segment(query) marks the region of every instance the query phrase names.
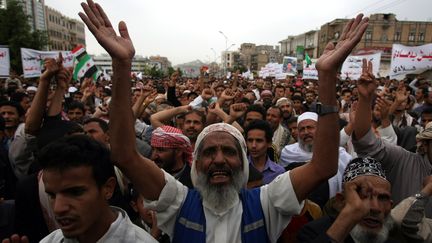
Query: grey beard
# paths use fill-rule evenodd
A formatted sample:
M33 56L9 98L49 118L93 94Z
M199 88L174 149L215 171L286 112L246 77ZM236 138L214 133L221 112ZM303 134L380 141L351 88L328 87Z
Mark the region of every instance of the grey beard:
M372 242L377 243L384 243L388 238L389 233L392 228L393 228L394 222L394 221L390 215L388 215L385 220L383 224L382 229L377 233L369 231L367 228L358 224L351 230L350 234L356 243L368 243Z
M311 144L305 144L299 139L298 138L299 147L303 150L307 152L310 152L311 153L313 149L313 145Z
M230 208L238 199L240 190L243 186L244 178L242 171L238 170L234 170L232 176L232 180L230 184L226 185L213 185L209 183L209 177L205 174L201 172L197 171L197 179L196 183L195 188L201 195L204 205L208 208L214 212L219 214L224 212Z

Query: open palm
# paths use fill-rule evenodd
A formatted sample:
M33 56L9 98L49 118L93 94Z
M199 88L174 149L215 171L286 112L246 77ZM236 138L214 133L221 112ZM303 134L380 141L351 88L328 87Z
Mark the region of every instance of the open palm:
M79 13L79 15L84 22L95 37L99 43L110 55L113 59L126 60L131 60L135 54L135 50L132 42L129 35L126 24L122 21L119 24L119 30L120 36L118 36L112 26L110 21L104 11L99 4L95 4L92 0L87 0L87 4L83 2L81 5L85 13Z
M368 18L363 18L363 14L359 14L356 18L349 21L347 25L346 25L338 42L335 46L332 42L328 43L323 53L320 57L317 63L317 71L332 71L336 72L337 70L342 64L346 58L351 52L360 40L361 40L362 36L368 25Z

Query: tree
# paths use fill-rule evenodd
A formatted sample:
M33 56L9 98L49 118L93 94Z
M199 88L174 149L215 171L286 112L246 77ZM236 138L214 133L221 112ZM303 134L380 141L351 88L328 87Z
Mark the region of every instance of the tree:
M11 65L11 69L18 73L22 73L22 69L20 48L30 48L40 50L47 46L47 40L48 40L46 32L42 31L36 31L32 32L29 24L28 23L28 17L25 13L21 4L15 0L8 1L7 9L0 9L0 45L6 45L10 48Z

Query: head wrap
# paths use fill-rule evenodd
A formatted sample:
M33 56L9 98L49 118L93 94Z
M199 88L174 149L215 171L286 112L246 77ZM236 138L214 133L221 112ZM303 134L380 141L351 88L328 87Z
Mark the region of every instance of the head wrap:
M273 95L271 91L269 90L264 90L261 92L261 96L268 95Z
M432 122L428 122L430 123L427 123L424 130L415 137L419 140L428 140L432 139Z
M382 168L380 163L374 159L369 157L365 157L365 158L358 157L350 161L345 170L343 176L342 183L345 183L353 180L359 176L376 176L381 178L387 181L384 170Z
M151 141L151 145L152 147L175 148L179 148L183 150L186 156L186 159L189 165L192 160L192 147L189 138L184 135L181 130L170 126L161 126L154 130L152 134Z
M228 133L234 137L240 145L241 149L243 168L244 180L243 185L246 186L248 178L249 172L249 165L246 152L247 148L246 143L243 136L240 131L231 125L224 123L217 123L208 126L204 128L202 132L198 136L195 144L195 148L193 154L193 159L191 171L191 177L193 185L196 185L197 179L196 161L198 154L198 149L200 145L206 136L213 132L224 132Z
M277 108L278 107L283 104L288 103L286 104L291 104L290 100L287 99L289 98L281 97L283 98L279 98L276 103Z
M298 124L303 121L305 120L309 120L318 121L318 117L317 113L313 112L306 112L302 113L298 118L297 123Z

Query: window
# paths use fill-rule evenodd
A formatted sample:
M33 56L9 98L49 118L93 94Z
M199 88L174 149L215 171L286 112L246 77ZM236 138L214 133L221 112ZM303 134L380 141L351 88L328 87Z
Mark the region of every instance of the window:
M396 32L394 36L394 40L396 41L400 41L401 39L401 33L400 32Z
M382 34L381 39L383 41L387 41L388 39L386 34Z
M415 41L415 33L414 32L410 32L409 35L408 40L411 41Z
M418 36L418 41L424 41L425 39L424 33L422 32L420 32Z
M372 32L370 31L366 31L365 38L367 40L371 40L372 38Z

